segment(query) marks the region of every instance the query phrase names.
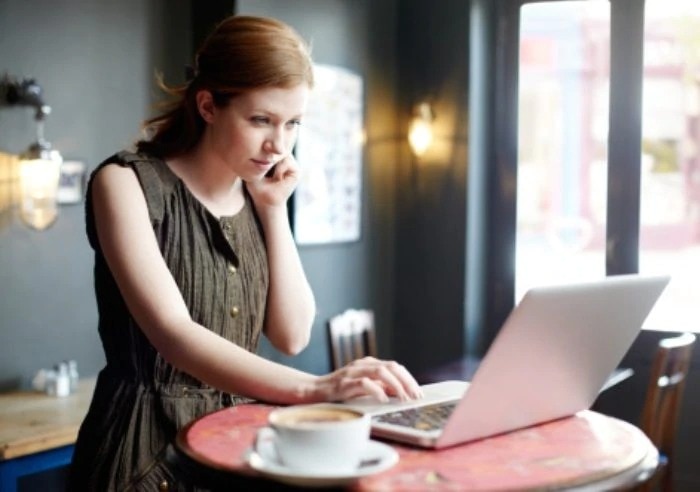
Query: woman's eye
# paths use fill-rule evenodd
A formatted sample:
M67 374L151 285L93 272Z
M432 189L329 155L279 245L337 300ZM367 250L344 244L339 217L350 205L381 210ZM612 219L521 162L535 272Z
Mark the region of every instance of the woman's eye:
M251 118L251 120L253 123L262 125L270 123L269 122L269 118L262 116L255 116Z
M300 126L301 124L301 120L299 119L294 119L287 122L288 127L289 126Z

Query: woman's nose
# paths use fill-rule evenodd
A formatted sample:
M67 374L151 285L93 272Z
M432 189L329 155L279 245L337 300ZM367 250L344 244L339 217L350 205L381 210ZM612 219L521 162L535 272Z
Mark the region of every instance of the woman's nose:
M267 140L268 151L277 154L282 154L286 152L285 143L285 138L284 131L280 129L274 129L271 134Z

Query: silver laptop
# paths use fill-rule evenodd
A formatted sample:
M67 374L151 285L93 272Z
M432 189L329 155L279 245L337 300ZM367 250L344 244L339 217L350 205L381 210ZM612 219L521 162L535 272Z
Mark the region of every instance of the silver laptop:
M345 404L373 414L372 436L433 448L441 448L495 435L572 415L591 406L641 330L642 324L669 281L669 277L652 277L636 275L609 276L600 281L572 285L540 287L529 290L506 320L480 364L471 382L449 381L422 386L426 397L414 402L380 404L368 398L355 399Z

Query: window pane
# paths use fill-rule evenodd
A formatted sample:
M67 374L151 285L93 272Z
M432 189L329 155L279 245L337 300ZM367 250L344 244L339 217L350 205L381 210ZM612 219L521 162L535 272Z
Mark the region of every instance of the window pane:
M530 286L554 283L573 282L603 277L605 273L605 244L607 177L607 144L610 42L610 5L606 2L571 1L527 4L521 8L519 84L519 127L516 253L516 303Z
M687 330L700 331L700 183L700 3L696 0L646 0L644 46L643 115L640 229L640 273L669 273L673 279L645 323L645 328L676 331Z

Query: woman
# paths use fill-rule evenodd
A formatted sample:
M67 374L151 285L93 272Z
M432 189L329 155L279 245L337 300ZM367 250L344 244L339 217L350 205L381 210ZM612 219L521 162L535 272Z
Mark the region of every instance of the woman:
M286 202L298 181L298 167L291 153L313 81L312 64L305 42L288 26L272 19L234 16L222 22L198 50L193 78L184 86L169 91L175 97L164 113L146 122L152 136L137 143L136 153L120 152L101 163L91 176L86 204L87 235L95 253L95 285L99 316L99 331L106 354L107 366L100 372L91 407L80 430L71 471L71 490L152 490L158 487L183 488L182 482L169 458L169 446L179 428L200 415L250 399L282 404L339 400L367 394L384 401L389 394L404 399L419 397L420 389L410 374L398 363L367 358L320 377L263 359L255 354L262 332L278 350L295 355L307 345L315 312L314 298L304 274L287 219Z

